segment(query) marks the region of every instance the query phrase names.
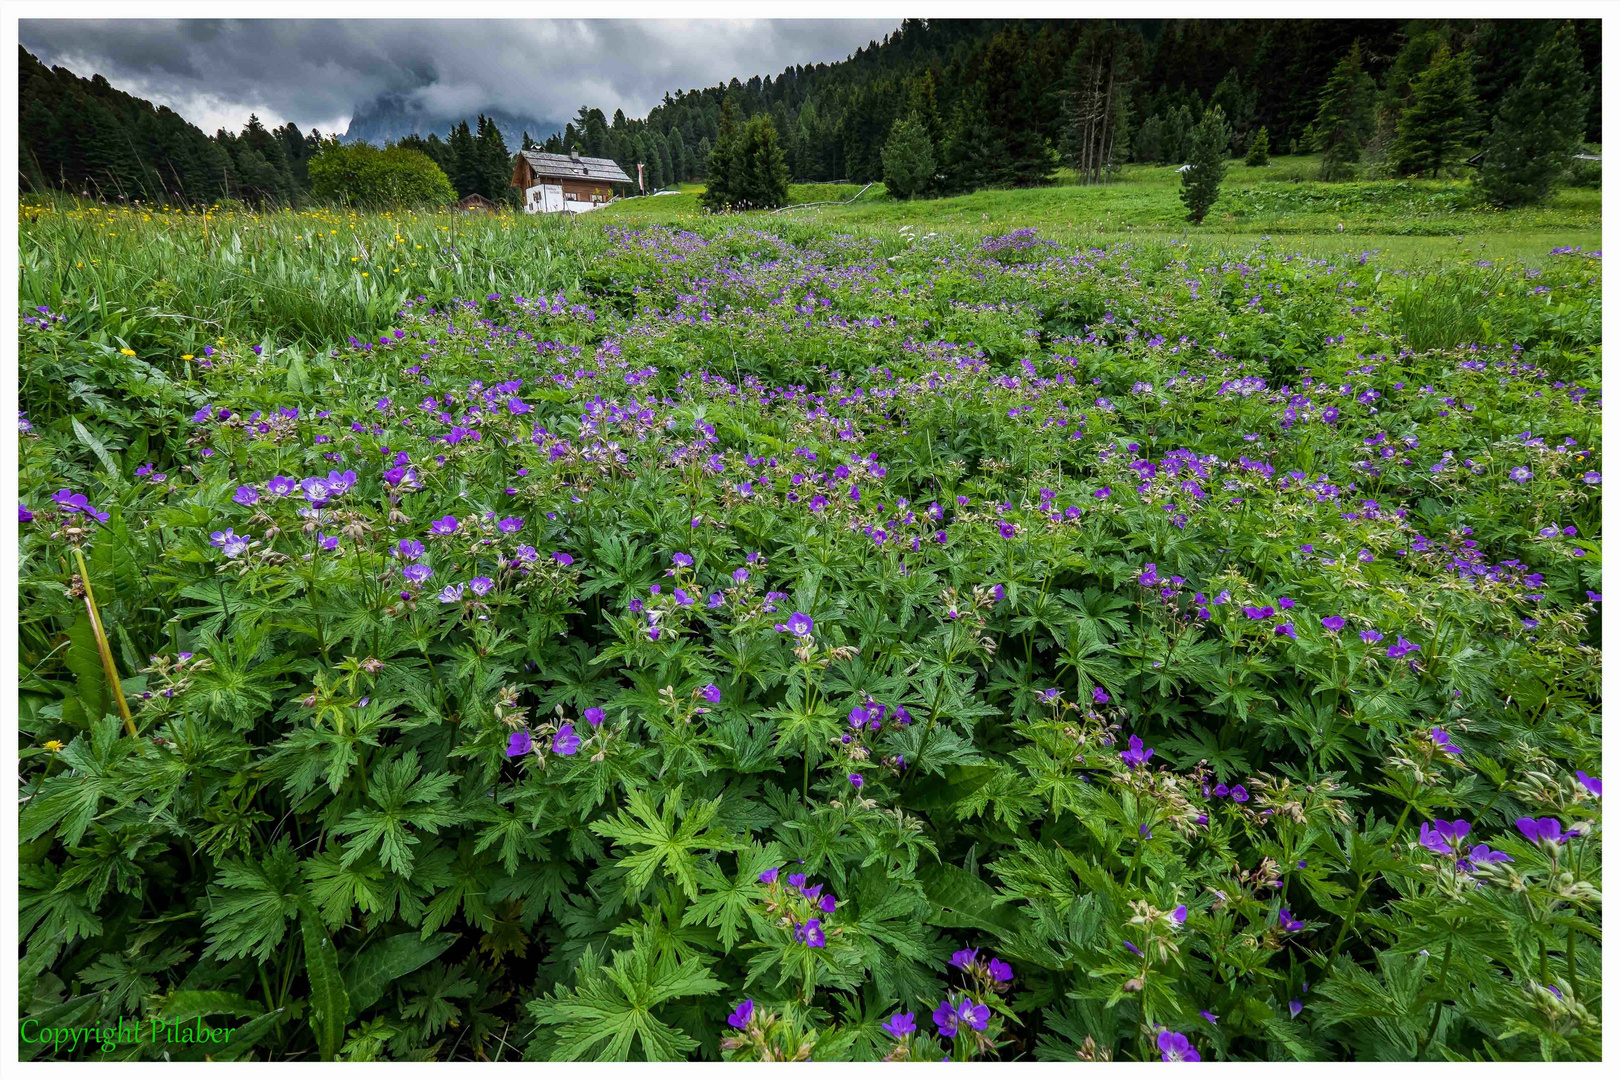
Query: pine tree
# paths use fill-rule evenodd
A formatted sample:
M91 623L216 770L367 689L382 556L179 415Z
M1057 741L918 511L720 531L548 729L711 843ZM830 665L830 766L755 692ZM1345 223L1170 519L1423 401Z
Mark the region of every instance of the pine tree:
M1192 132L1189 167L1181 176L1180 199L1188 210L1188 219L1195 224L1201 223L1219 195L1219 185L1226 172L1226 151L1232 137L1220 106L1211 106Z
M1133 148L1133 159L1140 163L1157 163L1163 161L1164 127L1163 120L1157 115L1153 115L1143 123L1137 133Z
M1572 27L1566 23L1536 53L1523 80L1506 95L1486 141L1478 179L1479 188L1490 203L1499 206L1518 206L1540 202L1549 196L1554 182L1567 168L1572 154L1579 150L1585 125L1587 88L1582 63Z
M1117 170L1128 148L1128 107L1130 87L1135 80L1125 50L1127 41L1111 25L1086 36L1072 54L1064 70L1059 144L1062 154L1084 183L1102 183Z
M1371 78L1363 69L1359 38L1334 69L1322 91L1315 119L1307 132L1311 145L1322 154L1321 179L1329 181L1345 179L1352 175L1360 162L1363 148L1373 129L1373 101L1376 88Z
M786 205L790 180L785 155L769 114L760 114L749 121L743 130L737 159L741 178L738 205L745 209L767 209Z
M446 171L459 199L475 192L480 182L480 173L477 157L477 142L467 122L462 121L451 130L447 149L451 167Z
M985 110L983 89L971 84L964 92L953 111L943 151L945 183L948 190L959 193L972 191L994 184L996 163L1003 154L1003 148L992 130Z
M882 153L883 169L883 182L888 193L895 198L906 199L925 192L932 184L935 168L934 149L925 122L915 110L905 118L896 122Z
M668 142L673 174L670 183L677 183L690 177L692 172L690 154L680 130L676 128L671 130Z
M512 159L501 133L494 120L479 116L479 131L476 141L475 158L477 165L477 185L474 190L495 202L509 202L516 193L509 185L512 173Z
M1269 135L1266 126L1261 126L1250 138L1245 159L1245 165L1253 167L1265 166L1269 164Z
M1466 54L1454 55L1447 46L1441 46L1435 53L1428 68L1413 82L1410 102L1400 115L1391 152L1392 165L1397 174L1438 176L1441 171L1461 162L1478 126L1470 57Z
M729 96L722 102L718 132L707 165L707 182L705 190L700 197L700 204L709 212L720 212L738 205L742 202L738 186L740 179L740 132Z
M1042 95L1038 70L1031 58L1027 34L1017 26L999 31L984 50L980 66L989 135L1001 152L990 161L989 170L994 184L1018 187L1039 185L1049 182L1055 163L1042 131L1031 120L1038 112Z

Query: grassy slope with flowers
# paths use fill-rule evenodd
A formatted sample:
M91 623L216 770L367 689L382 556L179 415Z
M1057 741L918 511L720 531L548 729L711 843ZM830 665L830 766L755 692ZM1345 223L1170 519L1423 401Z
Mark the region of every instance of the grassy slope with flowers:
M21 647L23 1013L54 1029L133 1016L238 1027L226 1056L286 1058L1346 1059L1597 1058L1600 1038L1599 388L1601 259L1566 245L1529 263L1470 255L1414 268L1370 253L1304 257L1276 240L1226 253L1141 240L1077 248L1033 233L913 239L761 217L625 230L608 222L298 215L180 217L53 204L26 210L22 232Z

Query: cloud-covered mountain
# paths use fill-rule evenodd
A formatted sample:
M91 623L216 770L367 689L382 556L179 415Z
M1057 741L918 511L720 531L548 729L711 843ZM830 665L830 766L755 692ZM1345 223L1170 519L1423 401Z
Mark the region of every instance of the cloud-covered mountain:
M481 114L495 120L510 150L516 151L521 145L524 130L536 141L544 141L548 136L562 131L566 122L519 115L507 110L491 106L466 110L433 109L418 96L394 93L381 95L356 107L347 129L339 138L346 143L364 141L378 146L411 134L426 137L434 132L444 139L453 126L464 120L472 127L476 127L476 117Z

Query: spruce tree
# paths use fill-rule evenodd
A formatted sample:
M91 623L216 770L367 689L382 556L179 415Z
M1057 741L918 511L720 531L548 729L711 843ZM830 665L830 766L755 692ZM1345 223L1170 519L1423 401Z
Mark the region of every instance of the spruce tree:
M943 151L945 183L948 190L959 193L972 191L994 184L996 163L1004 151L992 130L985 110L983 89L971 83L964 92L953 111Z
M1427 175L1434 179L1443 170L1461 162L1478 126L1470 57L1466 54L1456 55L1445 45L1435 52L1428 68L1413 81L1410 101L1399 117L1391 158L1395 172L1400 175Z
M1262 126L1251 136L1245 157L1245 165L1253 167L1261 167L1269 164L1269 135L1266 127Z
M671 129L668 141L668 145L673 173L670 183L677 183L688 178L691 174L690 153L687 148L679 128Z
M882 152L883 182L888 193L895 198L906 199L924 192L931 186L935 168L934 148L925 123L918 112L914 111L904 119L896 122Z
M1486 141L1478 179L1479 188L1491 205L1510 207L1542 202L1550 194L1554 181L1568 168L1571 156L1579 150L1584 130L1587 91L1584 70L1572 28L1566 22L1536 53L1523 80L1506 95Z
M1200 225L1218 197L1220 183L1226 172L1226 152L1231 136L1221 106L1211 106L1192 132L1189 168L1181 174L1180 199L1188 210L1188 220Z
M1143 123L1137 133L1133 149L1134 159L1139 163L1158 163L1163 161L1164 123L1161 117L1153 115Z
M700 204L709 212L721 212L730 207L737 207L742 201L738 186L740 182L740 133L729 95L722 103L717 137L708 159L706 188L700 197Z
M746 209L768 209L785 205L788 197L789 177L785 154L778 139L774 124L768 113L762 113L749 121L742 131L737 159L740 176L739 207Z
M463 120L452 129L448 142L448 152L451 168L446 170L459 199L475 192L480 182L480 172L477 157L477 142L467 122Z
M493 119L485 119L482 115L479 119L480 132L477 140L478 186L475 190L496 203L512 201L515 191L509 187L512 173L512 159L501 132Z
M1322 154L1321 178L1327 182L1352 177L1360 162L1364 145L1372 133L1374 124L1373 105L1376 88L1370 76L1363 70L1360 43L1358 39L1352 45L1350 51L1334 69L1322 91L1315 119L1307 132L1311 145Z

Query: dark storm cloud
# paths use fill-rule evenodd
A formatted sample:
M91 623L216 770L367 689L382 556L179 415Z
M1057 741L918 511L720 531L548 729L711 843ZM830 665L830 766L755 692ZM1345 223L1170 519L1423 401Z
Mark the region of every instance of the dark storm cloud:
M652 21L648 20L256 20L23 20L18 27L21 43L47 64L60 64L85 77L99 72L117 87L173 108L205 130L238 126L251 110L269 122L292 120L302 127L341 131L357 107L384 95L401 95L425 112L446 115L487 108L564 121L586 104L641 117L668 91L712 85L732 77L774 74L793 63L833 62L893 29L893 21L859 20Z

